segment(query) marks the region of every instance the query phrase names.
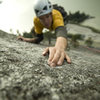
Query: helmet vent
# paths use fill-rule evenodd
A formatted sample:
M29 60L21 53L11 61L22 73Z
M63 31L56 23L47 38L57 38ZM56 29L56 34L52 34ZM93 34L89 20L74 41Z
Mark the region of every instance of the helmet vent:
M38 13L40 11L36 9L35 8L35 12Z
M47 10L47 6L46 5L43 9L43 10Z
M51 8L51 5L48 7Z

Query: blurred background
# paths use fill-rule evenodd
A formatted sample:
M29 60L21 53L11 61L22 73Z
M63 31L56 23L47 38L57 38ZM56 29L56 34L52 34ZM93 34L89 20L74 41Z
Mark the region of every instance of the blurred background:
M34 0L0 0L0 29L5 31L8 32L12 31L15 35L17 30L18 31L21 33L27 31L25 32L29 32L33 25L33 19L35 15L34 12L33 8ZM91 26L95 28L100 29L100 10L99 12L100 8L100 0L63 0L63 3L62 0L52 0L50 1L54 4L57 4L63 6L67 12L67 13L72 12L70 13L75 13L77 11L83 12L90 15L91 16L95 17L95 18L84 21L82 24Z

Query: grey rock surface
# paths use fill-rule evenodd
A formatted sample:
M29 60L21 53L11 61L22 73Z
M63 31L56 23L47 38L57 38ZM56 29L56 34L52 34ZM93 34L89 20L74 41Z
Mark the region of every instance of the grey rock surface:
M48 56L44 57L43 55L42 57L42 53L45 48L46 47L42 45L38 45L24 42L18 41L14 35L8 34L2 31L0 31L0 100L100 100L100 54L94 54L94 53L83 50L73 50L67 51L72 60L72 64L68 64L65 60L63 65L52 68L47 64Z

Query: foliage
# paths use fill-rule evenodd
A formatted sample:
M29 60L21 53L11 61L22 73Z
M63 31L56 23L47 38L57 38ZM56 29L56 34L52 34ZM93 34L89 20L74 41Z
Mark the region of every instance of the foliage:
M76 35L69 33L71 34L67 34L68 39L69 38L72 38L74 40L72 41L80 40L84 40L84 37L86 36L79 34L74 34Z
M83 22L88 19L93 18L94 18L94 17L84 13L83 11L82 13L79 11L77 11L74 13L69 12L69 15L67 12L64 8L64 7L57 4L55 4L54 3L53 8L56 9L61 12L62 15L64 20L65 25L68 23L74 23L79 24Z
M71 45L76 48L77 46L78 48L79 44L78 40L83 40L84 38L84 36L80 34L70 34L66 35L69 36L67 37L71 39L70 44Z
M32 38L36 35L34 31L34 27L32 27L30 31L31 32L25 32L23 33L23 37L28 38Z
M14 30L10 29L10 33L13 33L13 31Z
M85 42L85 43L88 47L92 47L93 41L91 37L89 37Z
M0 5L2 2L3 1L0 1Z
M28 38L33 38L33 37L32 33L24 32L23 35L23 37Z
M51 44L51 40L52 38L56 38L56 34L54 33L49 31L45 31L44 34L44 39L47 40L48 40L49 46Z
M69 12L69 15L67 16L68 20L68 23L77 23L75 24L81 23L88 19L93 18L95 18L89 15L84 13L85 12L81 13L79 12L81 11L78 11L74 13Z
M56 34L54 32L46 31L44 33L44 40L48 40L48 43L51 44L51 40L52 38L56 38ZM31 30L28 34L28 32L24 32L23 35L23 37L28 38L32 38L36 36L35 31L34 33L34 28L33 26Z

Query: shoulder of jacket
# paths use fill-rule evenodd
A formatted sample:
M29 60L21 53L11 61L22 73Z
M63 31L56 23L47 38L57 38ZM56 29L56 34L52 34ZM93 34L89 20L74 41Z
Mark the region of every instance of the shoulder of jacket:
M52 13L55 14L61 14L60 11L59 11L55 9L53 9Z

